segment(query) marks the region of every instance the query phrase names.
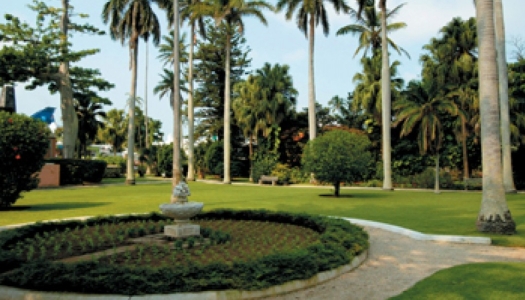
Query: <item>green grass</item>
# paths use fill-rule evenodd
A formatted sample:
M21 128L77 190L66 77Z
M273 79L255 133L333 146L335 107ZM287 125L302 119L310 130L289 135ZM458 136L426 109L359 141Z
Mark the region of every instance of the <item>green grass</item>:
M205 202L205 210L220 208L247 209L260 208L366 219L388 223L427 233L480 236L490 236L497 245L525 247L525 194L507 194L507 200L517 226L518 234L511 236L487 235L476 232L475 223L481 200L481 192L444 192L436 195L431 191L396 191L392 192L379 190L343 190L340 198L321 196L331 194L331 188L303 188L283 187L210 184L190 181L191 196L190 201ZM170 201L171 184L167 182L151 185L127 186L123 185L103 185L99 187L87 187L41 190L35 190L24 194L24 198L18 201L11 211L0 211L0 226L4 225L81 216L136 213L158 211L159 204Z
M466 299L481 300L503 299L508 300L517 299L525 299L525 291L524 287L525 277L525 263L480 263L478 264L469 264L454 267L440 271L420 282L400 295L396 297L391 298L391 300L417 299L462 300Z

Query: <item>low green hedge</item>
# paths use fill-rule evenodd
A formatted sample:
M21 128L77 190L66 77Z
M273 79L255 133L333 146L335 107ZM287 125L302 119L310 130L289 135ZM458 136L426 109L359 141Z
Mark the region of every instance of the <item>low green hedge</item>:
M92 160L70 159L53 159L45 161L47 162L61 165L60 166L60 185L75 184L80 184L85 181L86 182L91 182L96 183L100 182L103 178L104 174L107 164L107 162L100 160Z
M95 261L86 261L67 264L49 261L38 261L24 262L14 261L4 265L9 259L9 247L22 239L47 231L73 228L86 223L90 226L97 224L127 222L138 220L159 220L167 218L157 213L139 216L133 215L118 217L114 216L90 219L85 222L73 221L66 221L55 223L40 223L0 233L0 272L12 271L0 276L0 284L43 291L52 291L133 295L237 289L238 290L257 290L299 279L307 279L320 272L332 269L347 264L356 256L368 248L368 235L363 229L343 220L317 216L260 210L216 210L198 215L195 219L218 219L251 220L286 223L306 227L320 233L319 241L306 248L282 253L277 253L249 261L239 261L229 264L218 262L212 264L164 267L128 267L100 264Z

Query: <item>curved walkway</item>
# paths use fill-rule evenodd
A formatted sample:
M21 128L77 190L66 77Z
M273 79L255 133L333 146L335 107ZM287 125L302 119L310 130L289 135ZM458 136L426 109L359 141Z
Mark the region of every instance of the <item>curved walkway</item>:
M401 233L397 233L388 230L365 226L366 231L370 234L370 246L368 259L357 269L330 281L304 290L267 299L285 300L310 299L314 300L327 299L363 299L372 300L387 299L401 293L423 279L442 269L462 264L484 262L507 262L512 261L525 262L525 248L515 248L501 247L479 244L463 244L431 241L425 240L417 240Z

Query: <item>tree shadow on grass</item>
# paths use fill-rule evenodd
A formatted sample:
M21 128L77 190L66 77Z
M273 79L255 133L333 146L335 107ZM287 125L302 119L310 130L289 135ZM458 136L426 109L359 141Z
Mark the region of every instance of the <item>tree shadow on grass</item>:
M353 198L357 197L355 195L347 194L341 194L338 196L333 195L335 194L320 194L319 197L326 198L342 199L345 198Z
M25 210L36 211L42 211L63 210L89 208L98 207L106 205L111 204L110 202L97 202L93 203L73 202L61 202L59 203L51 203L37 204L29 206L19 206L22 207L26 207ZM10 210L17 210L17 206L13 206Z
M352 198L357 199L370 198L368 199L377 198L385 198L389 196L389 194L375 193L350 193L345 191L345 192L340 194L339 197L334 196L334 194L319 194L319 197L324 198L332 198L337 199Z

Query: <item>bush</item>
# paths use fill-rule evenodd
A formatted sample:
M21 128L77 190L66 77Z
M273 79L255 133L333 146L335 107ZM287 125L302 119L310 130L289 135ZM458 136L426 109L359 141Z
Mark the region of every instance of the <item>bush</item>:
M71 159L51 159L46 161L60 165L60 185L75 184L81 184L84 182L89 182L98 183L103 179L105 171L107 165L106 161L100 160L93 160Z
M223 141L216 141L209 145L206 151L204 159L205 164L206 168L210 174L223 177L224 173L224 150ZM238 157L235 157L232 151L232 156L230 162L230 175L233 177L237 177L241 175L246 167L242 162L238 160Z
M281 184L286 184L290 183L291 177L292 169L286 165L285 164L277 163L271 173L272 176L277 176L278 178L278 182Z
M252 174L254 182L258 182L259 178L263 175L270 175L276 166L278 158L275 154L268 153L264 155L260 153L257 153L254 161L253 162L253 167Z
M17 199L21 198L21 192L26 191L30 191L38 186L38 179L35 172L39 172L44 164L44 156L48 149L49 145L49 136L50 132L45 123L20 114L11 114L0 110L0 201L0 207L8 207L15 203Z
M126 173L126 168L127 161L124 157L120 156L104 156L100 157L96 157L95 160L99 160L104 161L108 164L106 165L116 165L120 167L121 171L121 173Z
M159 149L159 153L158 172L166 177L173 177L173 142L168 145L164 145ZM184 151L180 150L181 154L182 176L186 176L183 174L187 174L188 161Z
M301 183L309 183L311 178L311 174L307 172L304 172L301 168L297 167L295 167L290 170L290 183L296 184Z
M7 274L0 275L0 284L37 290L105 294L138 295L143 294L165 294L169 293L235 289L242 290L257 290L299 279L308 279L316 273L336 268L349 263L353 258L368 248L368 235L363 229L343 220L318 216L261 210L216 210L196 216L196 219L215 219L250 220L291 224L308 228L319 233L319 241L304 248L290 250L247 261L234 261L230 263L214 262L204 265L172 265L165 267L149 267L123 266L99 263L95 261L84 261L73 263L65 263L39 260L25 263L11 260L11 257L0 257L0 263L7 261L8 265L0 264L0 272L12 270ZM108 223L112 224L145 220L166 220L167 217L155 213L148 215L111 216L88 219L84 222L76 221L66 221L54 223L39 223L8 231L0 232L0 253L7 252L19 241L50 231L61 231L87 225L91 226Z
M367 173L369 164L373 157L368 150L371 144L366 136L354 134L344 131L330 131L308 142L302 157L302 163L305 171L314 173L316 179L323 183L330 183L334 185L334 192L335 196L339 196L340 182L354 182L363 179Z
M435 168L429 167L426 170L419 174L413 175L413 182L420 188L434 188L435 184ZM439 182L440 188L454 188L455 185L450 174L441 170L439 177Z

